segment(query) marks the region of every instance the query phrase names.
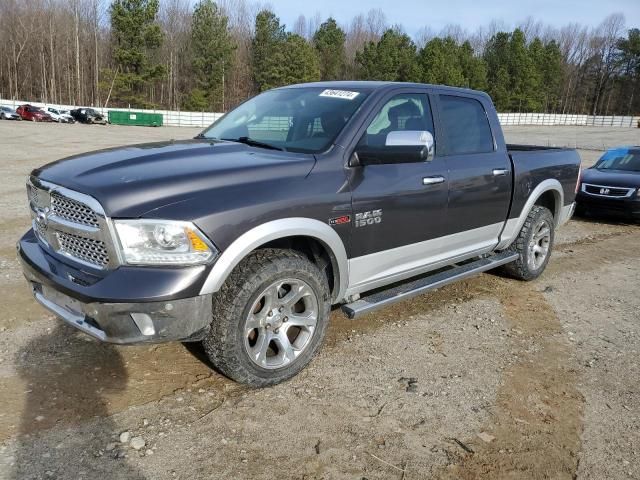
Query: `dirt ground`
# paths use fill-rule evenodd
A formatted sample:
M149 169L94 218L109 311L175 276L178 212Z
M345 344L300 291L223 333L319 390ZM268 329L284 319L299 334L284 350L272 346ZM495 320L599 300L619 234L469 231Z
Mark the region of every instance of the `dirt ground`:
M576 218L558 232L554 255L543 277L524 284L490 272L351 321L334 311L326 345L309 367L293 380L272 388L251 391L210 371L198 347L179 344L127 347L100 344L64 325L33 301L20 271L13 245L29 224L24 182L30 169L74 153L128 143L194 136L196 129L36 124L0 122L0 144L4 153L0 165L0 271L3 296L0 324L0 479L475 479L640 479L640 246L640 226ZM640 129L509 127L506 132L508 142L587 146L581 152L586 166L598 158L597 144L640 143Z

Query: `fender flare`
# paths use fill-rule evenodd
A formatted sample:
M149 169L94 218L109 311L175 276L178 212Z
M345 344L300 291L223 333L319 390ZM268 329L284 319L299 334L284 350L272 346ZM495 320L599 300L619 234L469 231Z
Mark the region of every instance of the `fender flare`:
M552 191L556 197L554 218L557 227L559 225L562 209L564 205L564 192L562 186L558 180L554 179L546 179L537 185L530 195L517 218L508 219L502 232L496 250L501 250L510 246L517 237L524 224L529 213L532 208L538 200L545 192Z
M334 302L342 298L347 289L348 275L348 264L346 250L340 237L329 225L318 220L304 217L292 217L272 221L256 226L240 236L227 248L223 251L214 264L201 289L200 295L213 293L218 291L234 268L253 250L271 241L294 236L304 236L314 238L323 244L331 256L337 283L333 297Z

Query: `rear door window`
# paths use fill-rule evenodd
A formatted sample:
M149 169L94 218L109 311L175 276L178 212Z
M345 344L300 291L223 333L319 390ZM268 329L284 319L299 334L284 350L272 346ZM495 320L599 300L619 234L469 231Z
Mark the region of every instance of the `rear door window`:
M473 98L448 95L439 95L440 101L443 135L446 140L448 153L453 155L458 154L486 153L494 151L494 145L493 138L486 113L481 103Z

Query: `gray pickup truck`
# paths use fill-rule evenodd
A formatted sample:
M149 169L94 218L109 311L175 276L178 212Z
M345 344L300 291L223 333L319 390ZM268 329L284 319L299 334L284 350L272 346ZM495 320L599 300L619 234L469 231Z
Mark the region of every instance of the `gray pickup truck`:
M339 305L350 318L501 265L506 273L521 280L533 280L544 271L553 247L555 229L572 216L581 160L575 150L506 145L491 98L482 92L431 85L378 82L329 82L298 85L267 91L241 104L192 140L126 146L74 156L34 170L26 183L33 226L18 242L19 257L35 299L67 323L100 340L123 344L172 341L201 341L214 367L234 380L254 386L272 385L293 376L309 363L323 341L332 305Z

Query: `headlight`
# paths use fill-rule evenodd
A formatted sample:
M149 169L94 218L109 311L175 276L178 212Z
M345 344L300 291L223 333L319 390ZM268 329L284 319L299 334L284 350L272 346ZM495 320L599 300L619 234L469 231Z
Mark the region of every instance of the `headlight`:
M218 252L202 233L191 222L185 222L162 220L141 219L139 220L114 220L123 259L127 264L150 265L192 265L205 263L212 259Z

